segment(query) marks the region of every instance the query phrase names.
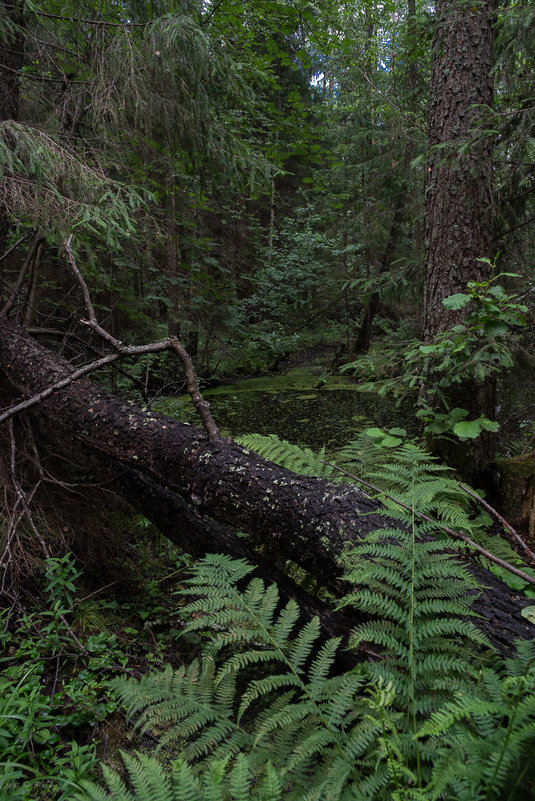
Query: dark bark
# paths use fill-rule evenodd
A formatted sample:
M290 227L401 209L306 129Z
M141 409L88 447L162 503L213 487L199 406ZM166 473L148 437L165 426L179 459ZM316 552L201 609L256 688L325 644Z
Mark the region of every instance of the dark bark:
M356 334L355 342L348 356L352 357L367 353L370 347L373 324L381 303L381 296L379 291L373 291L367 301L362 320ZM404 203L397 206L394 212L388 241L381 259L376 268L379 275L384 275L391 270L398 243L402 233L402 226ZM401 191L405 201L408 201L408 177ZM407 148L404 159L404 172L408 173L409 163L408 159L409 149Z
M341 556L347 549L357 547L366 533L388 523L378 503L354 487L295 474L258 457L230 440L208 441L200 430L108 394L82 378L50 396L32 409L33 420L58 444L76 439L104 458L112 458L127 467L138 471L171 494L167 500L160 493L150 516L155 518L177 514L175 495L180 495L188 510L198 517L208 516L218 524L247 532L262 547L267 560L272 551L294 561L336 593L340 591ZM25 396L33 395L73 371L67 361L38 345L19 325L0 318L0 374L11 389ZM474 567L473 572L485 589L473 608L483 616L482 626L497 645L508 648L515 637L532 635L535 631L520 615L521 609L530 602L480 568ZM213 527L205 549L225 551L224 538L218 548L219 533ZM198 537L204 536L201 525L196 527Z
M468 282L486 279L491 274L488 264L477 260L492 257L492 241L494 214L493 191L492 138L478 130L487 109L491 107L493 99L492 65L496 0L477 0L469 5L461 0L437 0L429 107L429 138L428 181L426 197L426 231L427 247L424 292L424 336L429 342L438 333L462 321L466 310L454 311L445 309L441 301L447 296L465 291ZM433 450L460 471L467 481L493 488L492 464L495 453L495 437L488 431L468 446L438 440L431 443ZM466 380L452 392L450 408L460 407L468 410L470 420L482 415L495 420L495 381L491 378L484 382Z
M496 0L477 0L469 6L459 0L436 0L436 25L433 43L432 70L429 107L429 145L432 149L428 161L427 212L427 258L424 294L424 330L427 340L459 321L462 312L447 311L442 304L442 299L451 294L464 291L468 281L480 279L488 274L488 268L476 259L484 257L490 258L494 211L492 193L492 138L477 132L477 126L493 99L493 86L491 74Z
M350 358L359 355L367 353L370 347L373 322L380 306L380 294L377 292L373 292L367 302L364 311L363 318L357 331L354 344L349 354Z

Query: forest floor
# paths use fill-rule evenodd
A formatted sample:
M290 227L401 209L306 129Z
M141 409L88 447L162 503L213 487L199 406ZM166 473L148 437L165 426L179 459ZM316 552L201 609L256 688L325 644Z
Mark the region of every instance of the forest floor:
M88 558L50 560L44 573L31 579L26 600L16 612L0 614L0 716L9 721L0 734L0 800L3 787L10 787L10 801L48 801L59 796L69 799L69 782L100 775L103 763L120 770L120 751L154 751L158 746L158 734L138 736L124 717L109 690L110 680L117 675L141 676L150 671L190 661L201 643L180 637L183 626L179 614L185 598L180 594L190 559L162 537L145 518L112 508L116 557L108 562L106 571ZM298 444L335 450L368 426L405 425L414 411L414 403L399 409L391 399L360 391L353 376L336 374L329 369L338 347L335 343L314 345L294 353L279 363L276 373L248 378L241 377L205 392L223 434L273 433ZM194 423L194 413L186 396L163 398L154 406L161 410ZM532 415L532 398L525 396L527 414ZM11 774L1 775L2 765L10 763ZM504 397L515 389L507 386L501 391ZM525 445L531 435L526 423ZM531 472L521 480L532 481Z

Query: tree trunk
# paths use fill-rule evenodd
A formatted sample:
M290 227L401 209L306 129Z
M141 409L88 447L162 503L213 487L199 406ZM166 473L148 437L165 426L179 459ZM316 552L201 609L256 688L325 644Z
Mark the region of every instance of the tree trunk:
M494 212L492 193L492 139L475 131L486 108L492 105L493 89L491 74L496 0L477 1L469 8L459 0L437 0L429 108L429 144L432 149L428 161L427 214L427 258L424 294L424 329L426 340L458 322L462 312L446 311L441 302L448 295L465 290L467 282L487 277L488 267L477 260L484 257L490 258Z
M493 99L493 86L491 72L497 0L477 0L469 8L460 0L437 0L429 108L429 137L428 182L426 200L426 228L427 248L424 293L424 338L429 341L438 333L460 322L466 311L445 310L441 300L452 294L464 292L469 281L489 278L489 265L477 260L490 257L494 215L492 188L492 138L476 130ZM470 481L490 484L485 468L494 461L495 437L486 431L474 443L450 446L443 441L432 443L433 449L454 466ZM483 383L468 380L456 390L450 406L468 409L470 420L483 415L495 419L495 381L490 379Z
M178 495L195 516L207 516L221 525L247 532L269 558L273 552L297 563L335 593L339 595L343 553L349 548L356 548L367 532L390 524L377 502L355 487L295 474L258 457L227 438L209 442L204 434L195 428L115 397L99 389L86 379L79 379L31 408L36 427L53 440L56 448L68 449L70 441L77 440L104 459L112 458L124 466L136 470L170 494L156 492L153 512L149 498L145 498L146 514L162 526L162 516L173 517L173 496ZM10 388L25 397L33 395L73 372L68 362L39 345L17 324L0 318L0 376ZM531 603L481 568L473 567L472 571L485 589L473 607L483 618L482 627L498 646L509 649L517 636L533 636L535 628L520 616L521 609ZM209 547L213 550L227 550L223 536L219 549L216 530L212 526ZM123 491L128 499L137 493L131 489Z

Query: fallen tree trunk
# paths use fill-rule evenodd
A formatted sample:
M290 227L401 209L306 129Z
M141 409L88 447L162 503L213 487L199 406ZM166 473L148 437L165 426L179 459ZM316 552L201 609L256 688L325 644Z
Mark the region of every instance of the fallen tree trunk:
M122 497L130 502L133 507L151 521L161 533L187 553L200 558L210 553L222 553L237 559L243 559L255 567L248 579L254 576L261 577L267 586L276 582L282 604L294 599L300 607L302 623L318 617L325 637L341 637L346 644L351 629L357 622L355 615L349 616L347 612L335 612L331 605L313 596L280 569L273 561L254 550L248 540L229 527L197 514L178 496L138 471L127 469L114 482ZM339 668L348 670L357 662L370 657L367 649L363 648L359 654L342 648L337 651L336 662Z
M340 557L348 548L356 547L368 532L388 524L377 502L356 487L294 474L251 453L231 440L224 439L209 442L204 434L195 428L106 393L83 377L64 387L32 408L31 414L56 442L74 437L87 447L145 475L171 493L176 493L197 516L208 516L218 523L247 532L269 554L271 549L298 564L337 594L340 590ZM69 375L73 369L64 359L42 347L19 326L0 318L0 368L5 382L25 398L36 394ZM531 602L481 568L474 566L472 572L486 589L472 607L483 617L482 627L499 648L509 648L515 637L533 637L535 628L521 617L521 609ZM153 517L164 514L161 507ZM220 551L228 550L222 541Z

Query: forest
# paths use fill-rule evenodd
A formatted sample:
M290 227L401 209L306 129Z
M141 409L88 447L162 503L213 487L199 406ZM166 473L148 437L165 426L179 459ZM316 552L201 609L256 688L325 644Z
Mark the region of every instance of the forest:
M535 98L535 6L528 0L337 0L0 0L0 801L525 801L535 797Z

